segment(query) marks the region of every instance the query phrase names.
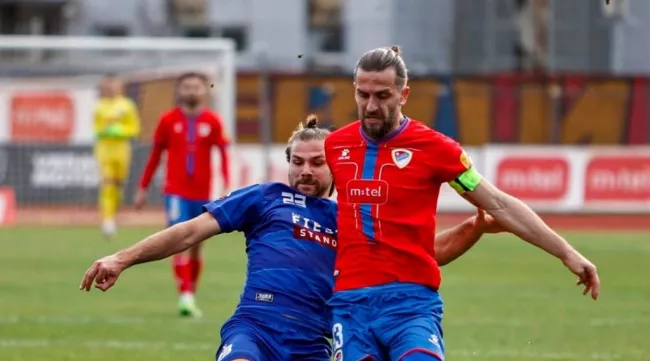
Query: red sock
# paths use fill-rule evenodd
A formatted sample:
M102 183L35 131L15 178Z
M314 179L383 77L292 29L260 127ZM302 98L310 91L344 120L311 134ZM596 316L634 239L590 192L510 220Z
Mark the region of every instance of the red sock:
M192 292L196 292L198 281L202 268L202 260L199 258L190 258L188 263L189 265L191 278L191 282Z
M187 258L182 255L175 255L172 260L178 289L179 293L192 292L192 276L191 272L190 265Z

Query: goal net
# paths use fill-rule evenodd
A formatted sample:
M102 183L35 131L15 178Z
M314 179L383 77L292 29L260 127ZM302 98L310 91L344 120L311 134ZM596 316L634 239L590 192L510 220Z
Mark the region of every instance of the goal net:
M211 108L219 112L231 139L235 140L235 45L231 39L133 38L26 36L0 37L0 151L0 204L11 204L11 197L17 209L50 209L56 207L95 209L100 178L93 152L93 108L99 96L99 81L107 74L117 74L125 80L125 94L137 104L142 124L142 133L134 143L130 173L123 198L128 205L131 200L149 152L152 136L160 114L176 104L175 81L182 72L197 71L209 75L212 85L209 101ZM164 159L150 189L150 203L161 204L161 181L164 175ZM218 192L220 177L216 177L214 191Z

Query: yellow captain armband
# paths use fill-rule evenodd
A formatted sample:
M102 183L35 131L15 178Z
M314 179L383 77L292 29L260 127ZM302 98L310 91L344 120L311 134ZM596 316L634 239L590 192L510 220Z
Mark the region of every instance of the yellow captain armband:
M480 182L482 178L481 174L472 167L461 174L452 181L448 183L457 193L462 194L466 192L474 191Z

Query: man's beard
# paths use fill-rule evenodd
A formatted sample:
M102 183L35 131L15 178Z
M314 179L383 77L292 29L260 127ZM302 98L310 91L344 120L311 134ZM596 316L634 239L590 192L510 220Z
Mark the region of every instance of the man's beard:
M198 97L190 96L189 96L182 99L181 100L182 104L189 108L195 108L200 104L200 100Z
M306 179L297 179L292 186L293 188L297 189L306 194L310 196L317 197L321 197L327 194L326 193L327 189L320 184L320 183L315 180L311 179L312 180ZM302 191L299 187L301 185L310 186L311 190L306 192Z
M387 117L383 117L381 113L366 114L362 119L362 128L365 133L370 137L376 140L382 139L392 131L395 124L394 116L395 114L394 112L390 112ZM368 125L365 118L384 119L380 125Z

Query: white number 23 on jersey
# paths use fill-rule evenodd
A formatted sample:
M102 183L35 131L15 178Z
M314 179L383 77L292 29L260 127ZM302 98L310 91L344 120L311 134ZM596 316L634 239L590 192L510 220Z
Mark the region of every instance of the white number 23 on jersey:
M306 208L306 196L301 194L296 194L288 192L282 192L282 197L284 205L285 204L289 204L299 206L305 208Z

